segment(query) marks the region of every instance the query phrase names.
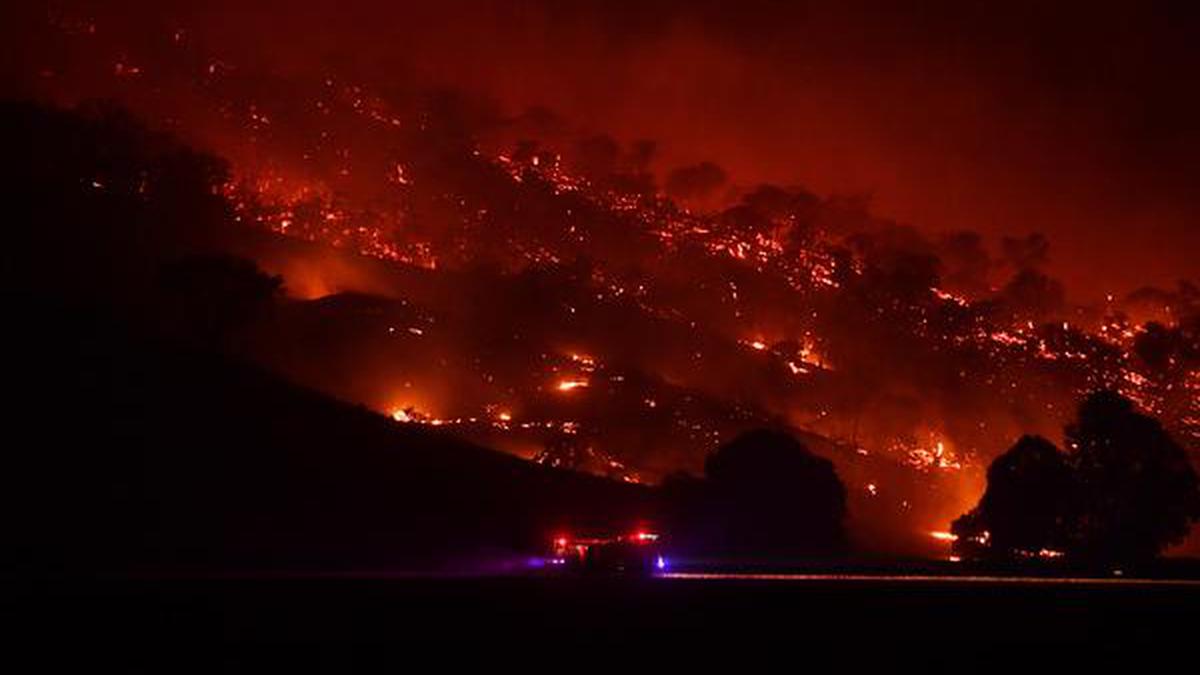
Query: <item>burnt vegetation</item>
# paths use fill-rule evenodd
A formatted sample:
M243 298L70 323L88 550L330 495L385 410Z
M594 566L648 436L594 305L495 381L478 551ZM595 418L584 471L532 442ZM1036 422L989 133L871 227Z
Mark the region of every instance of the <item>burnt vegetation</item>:
M327 251L300 218L344 217L319 198L308 206L244 200L222 161L144 127L115 105L91 104L73 112L8 102L1 111L14 218L4 256L5 293L18 329L5 335L24 398L17 415L24 438L55 430L19 454L11 498L37 515L19 528L17 564L109 567L390 563L481 549L525 551L558 526L621 528L648 515L678 529L680 544L704 555L818 555L847 551L846 513L857 511L859 523L897 519L974 459L1001 428L1035 418L1097 384L1129 381L1123 346L1062 323L1034 324L1059 304L1036 269L1046 253L1037 238L1005 247L1017 274L999 297L973 303L939 288L949 267L981 265L975 240L965 234L935 243L905 227L870 220L861 204L819 199L802 190L762 187L713 217L692 215L659 198L630 198L626 180L600 192L532 158L481 159L456 115L405 142L414 159L403 179L436 185L409 193L412 219L444 239L426 243L446 268L384 254L385 264ZM1022 502L997 479L974 514L955 525L962 547L989 531L992 552L1064 551L1095 559L1146 559L1185 535L1194 512L1195 479L1182 446L1126 401L1080 416L1065 480L1053 466L1027 478L1037 500ZM1128 332L1133 357L1150 372L1137 392L1176 411L1175 427L1187 433L1195 376L1195 301L1183 287L1169 296L1189 319ZM286 293L290 283L324 256L338 264L350 259L370 293L335 292L307 301ZM647 145L624 151L599 142L580 150L592 166L644 182ZM996 475L1050 462L1046 448L1030 440ZM701 467L704 477L667 481L661 489L622 485ZM1015 505L1040 509L1030 532L1007 512ZM549 463L542 467L483 449L456 436ZM946 448L930 419L940 419L960 452ZM1066 507L1051 493L1061 480L1070 484ZM1156 504L1135 493L1141 484L1156 486ZM447 186L480 201L446 200ZM1119 456L1105 455L1106 438L1118 438ZM1130 523L1155 524L1133 541ZM560 469L586 470L616 479L607 481ZM1027 328L1003 329L1017 315ZM1050 383L1049 404L1036 386Z

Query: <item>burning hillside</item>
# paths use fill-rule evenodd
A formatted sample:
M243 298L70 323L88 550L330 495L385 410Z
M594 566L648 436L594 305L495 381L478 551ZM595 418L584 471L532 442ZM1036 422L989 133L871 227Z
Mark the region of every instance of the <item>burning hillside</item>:
M1048 243L1038 235L1005 239L997 256L971 231L935 236L872 215L861 200L819 196L797 187L733 187L709 170L680 171L659 182L651 168L654 144L579 133L545 110L506 116L463 94L406 86L371 88L332 70L289 77L253 69L208 48L183 25L132 37L83 15L51 13L39 66L25 80L37 95L64 103L102 96L230 161L230 172L214 185L240 234L232 248L282 276L292 298L254 324L242 350L296 381L370 407L404 425L431 425L536 462L640 482L697 469L716 445L751 426L784 425L803 433L815 450L830 457L849 486L852 518L886 524L892 537L943 528L978 496L985 462L1023 432L1058 437L1078 398L1099 387L1118 390L1161 419L1195 451L1200 445L1200 291L1184 283L1175 291L1146 290L1093 307L1073 306L1045 268ZM81 178L84 190L139 190L98 174Z

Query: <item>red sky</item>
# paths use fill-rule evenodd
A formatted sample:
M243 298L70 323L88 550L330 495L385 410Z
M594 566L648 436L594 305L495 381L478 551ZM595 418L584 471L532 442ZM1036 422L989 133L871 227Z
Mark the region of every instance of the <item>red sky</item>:
M162 10L156 3L101 3L95 12L137 28L156 20L182 24L219 47L285 72L349 68L376 85L411 75L494 96L512 112L541 103L588 130L609 132L622 139L653 138L660 142L659 169L709 159L725 167L735 183L800 183L819 193L871 194L875 212L933 231L972 228L992 236L1043 231L1052 241L1052 269L1080 300L1200 275L1200 165L1199 12L1181 4L1129 3L1100 8L1097 3L921 3L921 9L875 7L871 3L647 0L639 3L583 2L378 2L248 3L219 0Z

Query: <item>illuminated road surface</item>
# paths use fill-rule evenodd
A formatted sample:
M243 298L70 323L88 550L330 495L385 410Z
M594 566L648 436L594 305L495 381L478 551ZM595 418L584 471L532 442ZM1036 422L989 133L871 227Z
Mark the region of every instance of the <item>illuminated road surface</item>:
M1186 579L1155 579L1112 577L1048 577L969 575L882 575L852 574L697 572L669 572L655 575L661 579L730 581L797 582L861 582L962 584L1007 585L1074 585L1165 586L1200 587L1200 580Z

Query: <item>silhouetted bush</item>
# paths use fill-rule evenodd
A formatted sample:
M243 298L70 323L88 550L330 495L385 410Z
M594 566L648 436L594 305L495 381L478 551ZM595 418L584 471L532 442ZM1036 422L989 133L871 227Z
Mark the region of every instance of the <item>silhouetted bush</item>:
M843 520L845 513L845 490L830 461L812 454L804 445L785 432L772 430L755 430L743 434L718 449L707 461L704 480L676 477L666 482L663 489L672 504L672 533L694 552L708 555L754 557L802 555L837 551L843 544Z
M1173 440L1158 421L1136 411L1131 400L1109 390L1090 394L1080 407L1076 421L1067 427L1066 436L1071 452L1065 455L1043 438L1025 437L989 467L987 490L977 507L954 522L956 550L965 555L993 558L1026 558L1062 554L1075 561L1094 563L1135 563L1149 560L1185 538L1193 521L1200 518L1200 483L1184 449Z
M952 531L958 538L954 547L961 554L977 556L991 551L1035 555L1044 550L1060 551L1064 543L1064 519L1073 488L1071 468L1065 455L1048 440L1037 436L1024 436L1013 447L992 461L987 474L987 488L978 505L953 523Z
M1066 435L1072 454L1076 483L1070 550L1075 555L1089 559L1138 561L1153 558L1167 546L1183 541L1193 521L1200 517L1200 494L1196 472L1189 462L1186 451L1170 437L1157 420L1136 412L1132 401L1115 393L1104 391L1089 396L1080 408L1077 421L1068 427Z

